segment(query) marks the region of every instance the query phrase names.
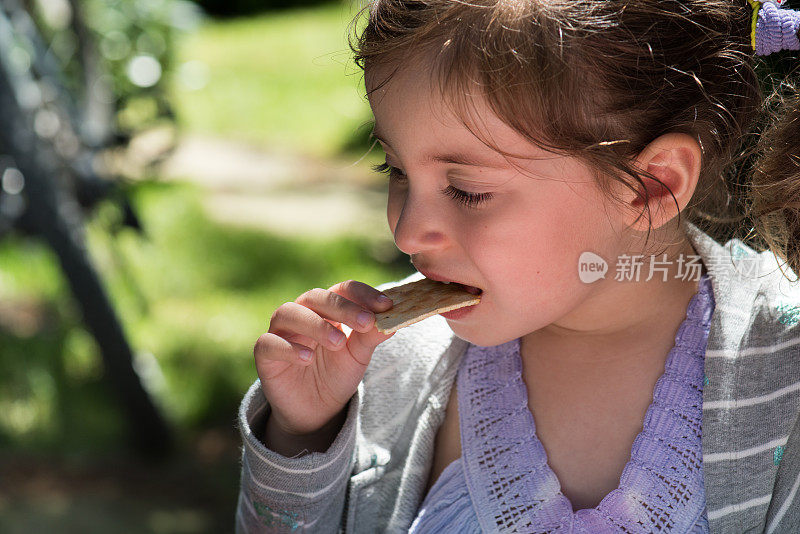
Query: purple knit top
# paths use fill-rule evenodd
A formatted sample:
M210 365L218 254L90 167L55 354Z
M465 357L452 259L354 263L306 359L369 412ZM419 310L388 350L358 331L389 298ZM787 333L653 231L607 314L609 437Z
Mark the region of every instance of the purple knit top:
M677 332L674 346L668 354L664 372L655 385L652 402L645 415L642 431L633 442L631 457L623 471L618 488L608 493L596 508L573 511L570 501L561 491L559 480L547 463L546 453L536 434L533 416L528 407L527 391L522 376L519 339L491 347L469 346L459 365L457 383L462 456L446 467L425 498L410 529L409 533L487 533L496 532L601 534L621 532L649 534L655 532L684 533L705 533L709 532L703 478L701 438L702 394L704 383L704 356L715 302L708 274L702 274L697 292L689 302L685 318Z

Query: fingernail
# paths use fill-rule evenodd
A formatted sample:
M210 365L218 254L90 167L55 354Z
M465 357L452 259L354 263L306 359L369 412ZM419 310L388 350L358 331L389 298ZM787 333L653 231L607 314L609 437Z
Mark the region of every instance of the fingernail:
M357 323L360 327L364 328L368 325L372 318L372 314L366 311L363 311L358 314L357 319Z
M382 295L377 298L378 305L379 304L391 304L392 300L389 298L383 295Z
M343 333L337 330L333 330L329 335L329 339L333 345L337 346L341 344L346 339Z
M307 349L301 349L299 352L299 358L302 360L307 362L311 360L312 356L312 351L311 351Z

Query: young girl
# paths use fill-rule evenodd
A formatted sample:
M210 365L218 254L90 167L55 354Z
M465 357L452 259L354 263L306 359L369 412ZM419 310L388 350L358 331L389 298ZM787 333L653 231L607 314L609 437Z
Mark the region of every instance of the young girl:
M387 216L396 243L423 276L480 289L480 304L431 318L387 336L374 328L374 313L392 307L379 290L354 280L311 290L278 308L254 349L258 379L245 396L239 418L244 443L241 490L236 519L237 532L587 532L800 532L800 430L794 428L800 404L800 288L790 267L799 270L797 186L761 171L749 183L727 168L762 105L753 65L753 48L795 47L794 13L771 5L733 1L613 0L535 1L375 0L354 49L375 119L374 136L385 152L389 179ZM737 237L720 245L710 234L710 221L723 222L729 237L755 226L772 249L758 253ZM754 223L741 215L753 205Z

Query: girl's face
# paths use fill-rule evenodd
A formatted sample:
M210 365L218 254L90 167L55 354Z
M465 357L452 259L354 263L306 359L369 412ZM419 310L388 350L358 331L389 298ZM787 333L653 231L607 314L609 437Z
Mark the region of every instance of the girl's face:
M375 118L375 134L386 154L386 162L393 170L389 179L387 217L397 247L410 256L415 267L425 274L481 288L483 300L464 317L447 321L457 336L480 346L497 345L546 327L597 332L612 331L623 324L624 295L618 292L623 283L614 281L613 265L624 251L620 213L599 192L592 171L577 159L550 154L528 142L490 111L483 100L477 102L478 127L498 146L511 153L528 155L534 159L506 158L480 141L448 108L432 87L425 69L402 69L380 89L369 91L385 72L378 67L366 77L370 104ZM585 250L599 255L610 264L605 279L583 284L578 275L578 260Z

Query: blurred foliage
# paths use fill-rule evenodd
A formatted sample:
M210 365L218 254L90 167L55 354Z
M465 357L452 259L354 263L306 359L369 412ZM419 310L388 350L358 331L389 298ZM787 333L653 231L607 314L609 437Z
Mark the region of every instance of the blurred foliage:
M366 139L371 129L371 113L364 93L362 73L353 63L347 41L347 25L356 13L349 2L337 2L311 9L298 9L232 20L208 20L195 32L180 39L177 45L178 61L182 66L170 89L179 122L188 131L242 141L272 150L326 157L342 154L355 159L361 157L369 146Z
M331 0L194 0L205 10L212 15L222 17L241 16L255 14L275 10L289 8L313 6L327 3Z
M188 184L139 181L127 186L145 232L143 236L119 225L122 215L117 205L103 201L92 213L88 228L88 249L104 281L134 351L136 371L177 433L180 453L162 465L143 465L130 456L123 413L104 376L104 366L93 337L87 332L54 254L40 242L10 233L0 244L0 458L0 532L212 533L230 531L238 489L240 445L234 422L241 396L256 378L251 348L276 307L314 286L325 287L352 277L374 285L412 273L407 257L386 258L386 244L346 237L321 240L299 240L213 222L205 215L204 192ZM192 132L254 142L268 148L315 155L362 154L370 113L349 57L344 30L352 15L342 2L237 20L204 20L194 4L183 0L81 0L113 87L120 129L130 132L153 123L175 106L181 124ZM54 49L64 45L66 64L77 60L67 33L51 35ZM30 0L57 7L68 0ZM131 77L135 61L139 63L139 83Z
M200 203L201 191L189 185L139 182L130 191L149 237L144 238L125 230L113 239L107 230L120 215L113 204L102 204L90 225L89 248L102 273L135 350L137 370L169 418L184 437L207 426L232 424L242 394L256 377L252 355L253 342L266 328L272 310L314 286L325 287L352 277L374 285L404 276L413 270L406 260L394 266L375 259L374 244L346 237L321 241L287 239L257 231L224 226L207 220ZM11 238L0 241L0 302L31 303L39 324L32 332L0 327L0 447L18 449L69 452L100 452L123 446L123 419L103 380L103 365L93 338L85 330L51 251L32 241Z
M125 0L83 0L89 24L96 36L99 50L107 66L107 70L113 81L113 92L117 100L119 129L130 132L162 117L172 117L172 110L166 94L166 88L174 67L174 41L176 33L193 31L202 19L202 12L190 0L139 0L132 2Z
M260 14L271 11L281 10L289 8L308 7L331 3L331 0L194 0L199 5L210 15L224 18Z
M232 424L242 394L255 378L251 347L276 307L314 286L326 287L352 277L374 285L410 274L413 270L406 259L395 264L385 258L385 245L347 237L314 241L291 239L210 222L201 206L203 192L187 184L140 181L126 186L145 230L144 236L118 226L122 215L115 204L103 201L91 215L88 227L88 246L135 352L137 371L183 440L204 428ZM242 139L260 139L264 145L296 149L307 146L314 154L336 154L363 136L370 109L357 90L360 80L348 75L349 57L344 30L352 14L343 3L233 21L205 21L193 35L186 35L175 58L176 30L187 30L202 19L193 4L184 0L83 0L86 18L95 35L124 114L159 91L168 90L189 130ZM0 415L0 450L88 453L124 448L124 421L104 378L103 364L93 337L86 331L53 252L40 242L11 234L0 240ZM50 10L51 43L63 62L76 61L76 52L64 24L66 0L37 0ZM130 75L130 62L144 55L152 57L161 67L159 79L149 86L134 83Z
M29 10L49 47L48 52L57 60L65 76L63 81L73 94L80 95L84 92L97 90L100 84L108 86L111 94L93 95L99 98L110 99L118 111L118 130L129 132L161 118L171 118L172 112L165 89L174 68L174 40L177 33L194 30L202 19L202 10L191 0L79 0L73 3L67 0L31 0ZM95 64L90 68L99 68L100 82L92 87L85 87L84 73L87 59L80 48L81 40L79 36L85 25L92 39Z

